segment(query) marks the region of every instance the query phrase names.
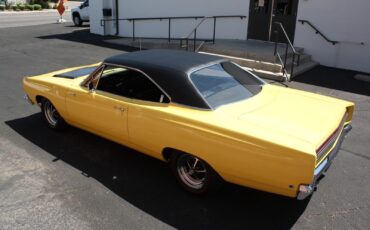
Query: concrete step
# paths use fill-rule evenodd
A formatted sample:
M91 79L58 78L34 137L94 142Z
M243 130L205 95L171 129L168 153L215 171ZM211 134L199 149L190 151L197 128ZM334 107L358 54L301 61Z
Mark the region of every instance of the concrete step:
M114 39L107 41L109 43L123 45L132 47L140 49L185 49L180 47L180 41L178 40L172 40L171 42L167 42L169 41L165 39L142 39L138 38L134 40L130 38L121 38L117 39Z
M123 38L121 39L116 39L112 41L109 41L109 43L126 45L127 46L134 47L140 49L169 49L186 50L193 51L194 49L194 45L193 41L189 41L188 46L187 48L186 44L184 40L182 45L181 46L180 40L176 39L171 40L169 43L167 39L142 39L138 38L134 40L133 40L129 38ZM196 42L195 46L197 49L205 44L207 44L200 40Z
M302 65L306 63L311 62L312 58L311 60L311 55L305 54L301 54L300 58L299 65ZM292 62L292 57L291 57L287 59L287 69L290 70L293 63ZM297 62L297 57L295 57L295 62ZM283 60L284 62L284 59ZM296 66L295 67L296 69Z
M276 62L276 58L274 54L274 43L268 42L255 41L251 44L247 46L243 46L243 41L233 41L237 44L230 43L222 44L218 44L216 40L216 44L206 44L202 47L200 51L208 53L218 54L228 56L236 57L245 59L256 60L262 62L269 62L274 63ZM284 59L285 56L285 44L278 44L278 51ZM297 52L303 53L304 49L299 47L295 47ZM291 49L288 49L288 58L292 57L293 53ZM249 43L244 41L245 45Z
M319 65L319 63L314 61L311 61L301 64L300 65L295 67L294 70L293 77L292 75L291 79L310 70L315 67Z
M282 72L275 72L267 71L259 69L255 69L246 67L243 67L244 69L249 71L253 73L259 77L262 78L276 81L280 81L282 82L286 81L286 79Z
M280 81L284 81L285 77L282 72L282 65L280 64L249 59L224 55L217 54L205 52L199 52L203 53L217 56L228 59L240 65L246 69L250 71L263 78ZM294 67L294 75L293 77L303 73L315 67L319 63L311 61L311 56L306 54L301 54L300 65ZM287 64L288 75L291 70L291 65L292 64ZM292 62L292 57L286 61L290 63Z
M320 64L317 62L311 61L303 64L294 68L293 78L292 76L291 78L289 73L288 72L288 76L283 76L285 75L281 72L274 72L251 68L247 67L242 67L245 69L250 71L260 77L266 79L278 81L286 81L286 77L292 79L297 76L315 67Z
M284 60L285 56L285 49L279 49L278 51L280 54L283 60ZM304 48L296 47L295 48L295 49L298 53L303 54L304 54ZM293 54L293 52L290 48L288 51L288 56L287 54L288 59L291 58L292 58Z
M280 72L282 67L280 64L275 63L267 62L251 59L242 58L238 57L225 55L212 53L202 51L198 53L200 53L212 55L231 60L232 61L242 66L247 67L253 69L259 69L272 72Z

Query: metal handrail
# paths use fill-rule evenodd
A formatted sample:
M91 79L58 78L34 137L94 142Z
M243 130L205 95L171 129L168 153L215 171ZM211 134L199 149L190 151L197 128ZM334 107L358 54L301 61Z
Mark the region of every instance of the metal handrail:
M277 56L277 57L280 62L282 66L283 75L284 74L285 74L288 81L291 81L291 77L293 76L294 70L294 65L300 66L299 65L300 61L300 57L301 53L297 52L290 39L282 23L278 22L274 22L283 33L284 37L286 41L285 53L284 62L283 61L280 54L277 49L279 37L279 35L278 30L274 31L275 35L275 39L274 55ZM291 48L293 53L291 66L290 77L288 74L287 67L287 63L289 47ZM295 62L295 58L297 55L297 62Z
M209 17L201 16L189 16L169 17L164 17L132 18L112 19L101 19L100 24L100 25L104 27L104 35L106 35L106 22L113 21L117 23L120 21L128 21L132 22L132 39L134 40L136 39L135 30L135 22L137 21L158 20L162 21L163 20L168 20L168 41L169 43L172 39L176 40L180 40L184 38L173 38L171 35L171 24L172 20L189 19L193 19L197 20L201 18L203 19L206 18L212 18L214 19L213 38L212 40L205 40L207 41L211 41L215 44L216 26L216 22L218 18L240 18L242 19L247 17L244 15L222 15L220 16L213 16Z
M278 22L274 22L275 24L279 26L282 31L287 42L287 44L289 44L291 48L294 53L299 54L296 50L289 38L289 37L283 25L281 24L283 23ZM275 44L275 52L277 49L277 41Z
M184 37L181 39L180 40L180 47L183 48L183 46L182 44L184 39L186 42L186 49L189 50L189 40L192 35L194 35L193 42L193 51L195 52L199 51L200 47L208 40L203 40L198 48L196 48L197 35L197 31L200 25L202 25L205 20L214 17L203 17L203 18L192 30L188 35L189 36ZM215 41L213 38L213 42Z
M201 24L203 24L204 21L209 18L213 18L211 17L203 17L202 19L193 29L188 35L189 36L187 36L182 39L186 39L190 38L190 37L195 31L196 30L198 29Z
M340 43L339 41L335 41L330 39L326 36L313 25L310 21L306 20L297 20L302 23L302 26L305 22L306 23L312 28L315 30L315 33L321 35L321 37L322 37L328 42L333 44L331 45L337 45L335 44Z
M199 52L199 51L206 42L207 41L202 41L196 49L195 52Z

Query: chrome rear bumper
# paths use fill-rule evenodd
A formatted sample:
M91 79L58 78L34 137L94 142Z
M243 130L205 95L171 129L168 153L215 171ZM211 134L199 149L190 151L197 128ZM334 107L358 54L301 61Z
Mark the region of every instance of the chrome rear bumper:
M315 191L320 178L328 169L337 155L341 146L346 135L351 131L352 127L351 125L347 125L345 126L344 126L343 130L335 147L333 148L329 154L315 170L314 173L314 178L313 182L309 185L300 185L299 190L297 197L298 200L302 200L307 198L309 196Z

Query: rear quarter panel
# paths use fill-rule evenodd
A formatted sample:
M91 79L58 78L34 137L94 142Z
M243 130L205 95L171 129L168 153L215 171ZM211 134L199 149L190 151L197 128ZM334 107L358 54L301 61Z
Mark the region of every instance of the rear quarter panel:
M35 97L40 96L46 98L56 107L61 116L66 117L67 115L65 107L65 103L66 87L60 84L57 84L54 82L49 81L45 79L36 78L30 77L28 77L23 79L23 85L25 93L29 96L32 101L32 102L37 103L37 98Z
M212 166L226 181L257 189L293 197L296 196L298 184L308 184L312 182L316 158L313 154L302 152L272 143L225 128L218 126L212 125L212 112L184 108L177 106L152 106L142 103L136 102L136 106L130 107L128 120L130 141L140 146L140 150L152 156L163 160L162 152L164 148L174 148L198 156Z
M33 103L37 103L36 97L39 96L46 98L51 101L63 118L68 120L68 114L66 110L65 100L66 94L71 87L77 85L81 84L86 77L87 76L74 79L69 79L63 78L53 77L54 75L59 74L86 67L90 67L99 65L101 63L95 63L95 64L64 69L36 76L28 76L23 79L23 87L25 92L29 97Z

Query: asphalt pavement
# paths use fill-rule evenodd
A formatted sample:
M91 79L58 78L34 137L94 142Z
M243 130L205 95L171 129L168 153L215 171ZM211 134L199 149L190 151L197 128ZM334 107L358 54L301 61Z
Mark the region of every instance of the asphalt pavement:
M20 27L27 26L36 25L49 24L56 23L59 18L60 18L59 14L55 11L47 11L43 12L28 12L6 13L0 13L0 28ZM71 17L70 12L66 12L63 16L63 18L70 22L71 22Z
M220 193L212 196L200 198L189 195L177 186L166 164L127 148L74 128L70 128L62 132L55 132L49 129L43 124L38 107L27 104L23 99L22 78L64 68L98 62L109 56L133 50L128 47L120 46L105 42L108 38L89 34L88 28L76 28L67 23L62 25L54 24L0 29L0 213L0 229L291 229L368 229L370 221L370 97L367 83L351 83L363 85L366 91L357 91L352 87L342 88L310 81L310 77L318 75L323 78L332 74L334 82L336 74L349 72L323 67L316 68L288 86L357 102L353 125L353 130L346 139L338 156L312 198L302 202L283 197L233 185L226 185Z
M10 11L0 11L0 29L3 28L19 27L35 25L50 24L56 23L60 16L56 10L51 10L48 9L40 11L20 11L16 12ZM72 21L71 14L71 9L78 6L82 3L78 1L68 1L65 5L66 10L63 15L62 18L70 22Z

